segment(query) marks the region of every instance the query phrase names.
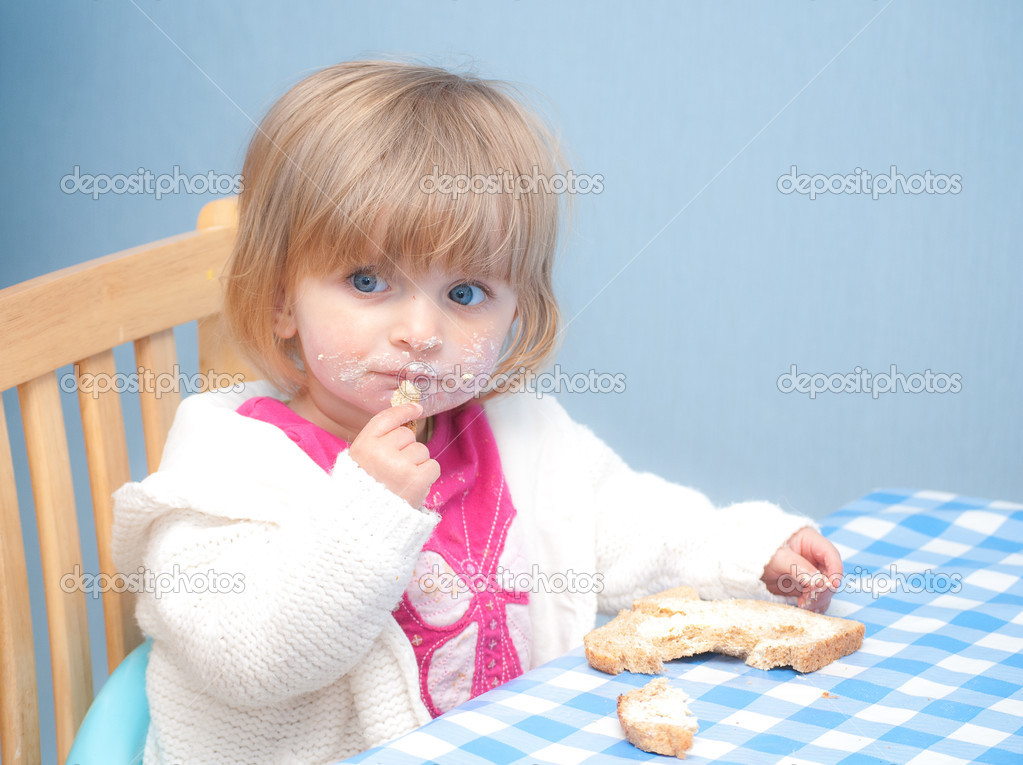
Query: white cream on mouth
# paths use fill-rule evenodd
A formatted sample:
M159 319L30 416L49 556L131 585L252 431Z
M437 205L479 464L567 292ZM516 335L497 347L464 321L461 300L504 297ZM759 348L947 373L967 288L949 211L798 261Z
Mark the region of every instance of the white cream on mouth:
M458 349L457 358L450 360L439 359L427 361L412 358L413 354L407 350L364 356L352 352L320 353L315 358L322 366L331 382L351 384L354 390L360 391L380 382L374 374L389 370L395 373L394 385L396 389L401 377L414 381L418 379L430 381L425 390L420 390L425 400L432 397L434 405L429 413L436 413L450 407L459 393L476 394L476 388L485 381L495 365L500 345L488 336L475 332ZM424 350L442 347L443 343L436 335L417 344L418 348ZM446 385L438 385L441 380Z
M355 353L318 354L317 358L326 368L331 382L352 383L355 390L360 390L368 385L372 380L370 373L391 369L398 369L407 364L408 352L392 353L368 357L361 357ZM398 381L396 376L395 387L397 387Z
M402 371L408 376L424 376L430 378L436 378L438 374L432 365L426 362L420 361L411 361L402 366Z

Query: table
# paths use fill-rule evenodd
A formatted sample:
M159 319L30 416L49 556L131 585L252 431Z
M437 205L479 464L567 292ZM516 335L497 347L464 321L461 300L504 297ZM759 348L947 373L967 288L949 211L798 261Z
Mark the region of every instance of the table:
M866 635L862 649L816 672L802 676L791 669L756 670L731 657L707 655L666 663L666 672L672 684L686 691L700 727L687 763L907 763L935 765L950 763L1023 763L1023 505L932 492L890 489L876 491L821 520L822 529L844 555L846 578L828 613L865 622ZM617 695L645 684L652 676L627 673L612 677L588 667L581 647L461 706L402 737L350 759L350 763L529 763L678 762L640 751L624 740L615 712Z

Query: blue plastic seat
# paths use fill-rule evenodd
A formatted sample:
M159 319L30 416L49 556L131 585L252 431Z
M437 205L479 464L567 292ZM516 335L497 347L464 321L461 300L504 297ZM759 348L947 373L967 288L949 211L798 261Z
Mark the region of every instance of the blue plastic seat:
M146 670L152 642L147 639L129 654L109 677L92 703L75 738L66 765L141 765L150 718L145 683Z

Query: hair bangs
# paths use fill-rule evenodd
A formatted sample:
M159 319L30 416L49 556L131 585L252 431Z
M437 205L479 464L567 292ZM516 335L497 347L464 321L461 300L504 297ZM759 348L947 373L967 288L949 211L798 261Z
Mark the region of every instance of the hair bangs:
M381 104L374 120L377 143L362 153L349 146L338 152L345 170L326 169L311 216L292 242L303 254L302 270L322 275L376 265L414 277L433 267L468 276L500 278L519 288L534 283L538 254L548 249L558 225L558 198L536 181L539 174L549 177L557 170L555 162L543 160L553 153L524 110L509 112L508 101L492 100L489 89L459 80L460 88L450 88L451 82L420 84L420 88L391 103Z

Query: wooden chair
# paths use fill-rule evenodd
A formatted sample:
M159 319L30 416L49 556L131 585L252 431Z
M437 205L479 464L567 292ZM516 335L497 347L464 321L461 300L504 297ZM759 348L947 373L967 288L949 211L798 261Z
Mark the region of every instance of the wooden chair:
M116 375L113 347L133 341L136 365L161 375L177 375L174 327L198 319L200 372L252 375L224 340L220 321L221 285L219 277L232 247L237 222L234 197L208 203L199 214L197 230L97 259L0 290L0 329L4 350L0 368L0 392L17 387L38 529L53 681L57 756L62 764L93 697L91 653L84 591L63 592L61 577L81 566L82 554L57 369L74 364L97 539L100 574L114 574L110 553L111 493L131 477L118 387L96 394L103 386L88 388L89 375ZM3 765L37 765L41 759L35 657L26 564L9 437L4 412L0 406L0 753ZM102 596L108 668L112 671L141 640L129 594L106 590ZM148 470L155 471L181 393L142 389L139 394Z

